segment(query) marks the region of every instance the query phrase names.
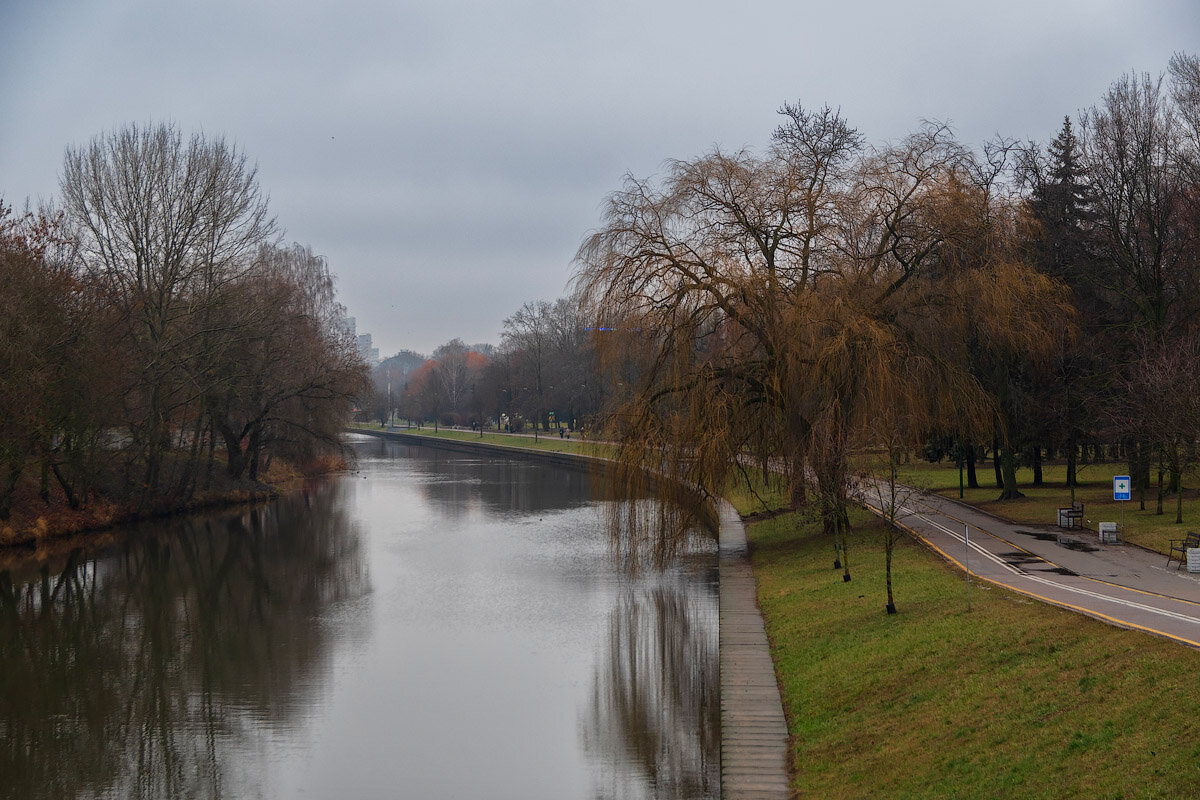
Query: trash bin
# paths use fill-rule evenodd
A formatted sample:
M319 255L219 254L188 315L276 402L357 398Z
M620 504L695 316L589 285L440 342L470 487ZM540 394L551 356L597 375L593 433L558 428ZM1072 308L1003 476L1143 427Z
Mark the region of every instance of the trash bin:
M1188 548L1187 553L1187 571L1190 573L1200 573L1200 548Z
M1063 528L1071 528L1073 520L1070 512L1074 509L1070 508L1058 508L1058 527Z
M1100 522L1098 530L1099 532L1099 540L1101 544L1116 544L1118 540L1118 524L1114 522Z

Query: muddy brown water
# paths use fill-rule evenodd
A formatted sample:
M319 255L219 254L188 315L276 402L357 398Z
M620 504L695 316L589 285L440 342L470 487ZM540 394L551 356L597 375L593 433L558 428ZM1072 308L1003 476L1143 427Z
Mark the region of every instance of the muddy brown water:
M486 459L372 440L356 443L359 470L255 510L139 527L103 553L77 553L55 564L0 573L0 797L27 798L713 798L719 793L719 711L715 550L692 554L667 571L630 577L614 564L588 474L505 459Z

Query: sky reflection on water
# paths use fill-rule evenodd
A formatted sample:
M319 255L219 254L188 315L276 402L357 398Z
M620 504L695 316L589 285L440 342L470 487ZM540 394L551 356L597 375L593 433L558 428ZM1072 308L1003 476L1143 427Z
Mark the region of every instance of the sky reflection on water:
M690 557L665 573L630 578L614 568L587 473L373 442L359 443L359 470L265 507L230 515L144 526L104 553L74 553L65 564L0 576L0 793L2 797L701 798L715 796L719 774L716 561L711 552Z

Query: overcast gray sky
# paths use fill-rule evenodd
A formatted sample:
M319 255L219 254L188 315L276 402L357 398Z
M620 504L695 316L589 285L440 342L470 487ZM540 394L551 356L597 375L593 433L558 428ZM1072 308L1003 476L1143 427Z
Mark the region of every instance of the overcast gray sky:
M164 121L234 140L258 165L260 182L286 235L328 258L342 301L386 357L404 347L426 352L453 337L498 343L503 320L526 301L563 295L579 242L598 222L602 202L627 172L646 177L667 159L766 144L783 102L835 106L875 144L901 137L927 118L952 122L962 141L974 147L996 134L1047 141L1065 116L1096 103L1112 81L1130 70L1160 73L1174 50L1200 51L1200 3L1195 0L1009 0L1005 4L952 0L737 0L595 0L589 3L543 0L409 2L405 0L209 0L200 4L149 0L0 0L0 195L12 206L56 197L64 149L126 124Z

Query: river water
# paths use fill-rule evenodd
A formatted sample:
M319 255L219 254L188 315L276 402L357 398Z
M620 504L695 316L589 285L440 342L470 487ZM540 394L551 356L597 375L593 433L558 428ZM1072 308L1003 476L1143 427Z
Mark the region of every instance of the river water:
M358 471L314 484L303 492L248 511L138 527L101 552L76 551L44 565L0 573L0 798L554 798L710 798L719 795L719 723L716 566L713 552L691 555L666 572L629 577L614 565L588 473L363 439L355 443Z

